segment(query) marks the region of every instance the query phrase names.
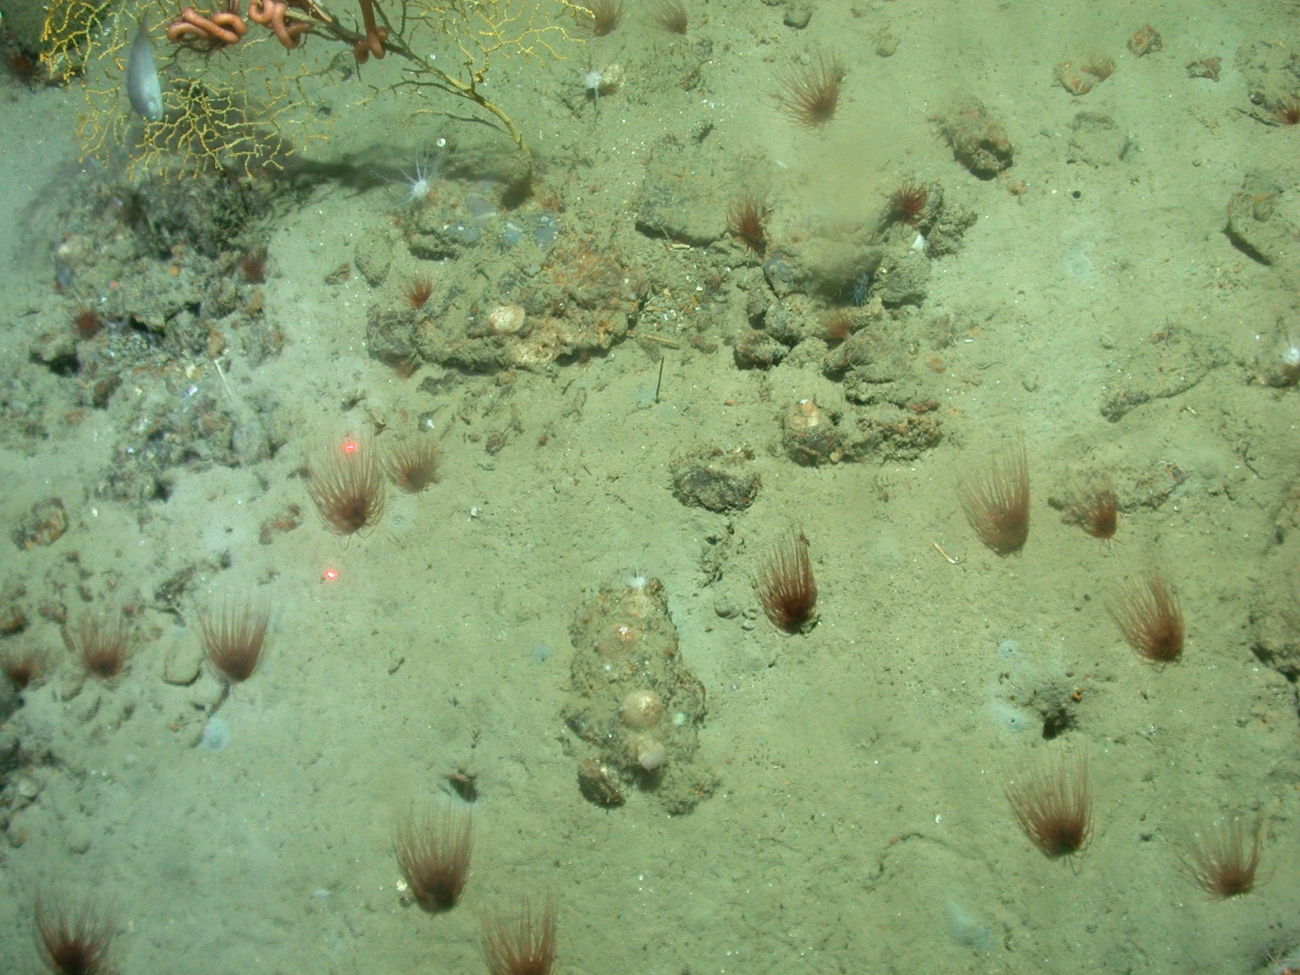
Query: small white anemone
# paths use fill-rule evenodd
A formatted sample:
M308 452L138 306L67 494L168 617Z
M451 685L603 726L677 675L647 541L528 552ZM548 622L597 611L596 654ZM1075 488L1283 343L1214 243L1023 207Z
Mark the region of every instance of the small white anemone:
M584 73L582 83L585 95L590 100L598 102L601 97L610 95L618 91L623 85L625 77L624 69L618 63L612 63L601 70L590 70Z
M396 182L405 188L402 204L410 206L421 206L427 201L433 189L433 182L440 177L442 158L441 152L447 141L441 138L436 143L439 151L431 158L422 151L416 158L413 172L402 170L402 180Z
M433 172L425 168L421 159L417 158L413 174L403 171L406 188L404 203L408 205L420 205L426 201L432 188Z
M650 581L647 574L638 568L633 570L633 574L629 576L625 579L628 588L640 591L644 591L647 587Z

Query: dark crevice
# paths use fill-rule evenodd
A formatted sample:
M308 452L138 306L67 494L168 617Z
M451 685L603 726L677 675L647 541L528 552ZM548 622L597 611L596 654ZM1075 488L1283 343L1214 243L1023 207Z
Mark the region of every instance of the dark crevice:
M47 360L32 356L32 361L44 366L57 376L66 377L76 375L79 370L79 363L74 352L69 352Z
M1042 735L1045 740L1052 740L1074 727L1077 723L1074 716L1068 708L1059 705L1043 712L1043 720Z

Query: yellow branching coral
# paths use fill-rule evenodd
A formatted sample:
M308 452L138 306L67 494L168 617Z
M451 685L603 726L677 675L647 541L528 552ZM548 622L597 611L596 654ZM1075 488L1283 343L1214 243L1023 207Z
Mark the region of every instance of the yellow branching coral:
M583 9L565 0L546 5L532 0L494 0L488 3L468 0L410 0L406 5L408 16L433 33L427 39L412 33L412 41L436 44L445 38L456 45L467 73L480 81L489 68L492 55L562 59L555 45L572 39L556 17L557 12L576 14Z
M73 75L80 73L91 44L93 33L100 24L111 0L51 0L44 18L40 38L40 61L48 79L55 82L63 82Z
M316 0L246 0L207 0L216 6L201 9L182 0L103 0L97 16L105 26L95 31L86 62L88 110L81 129L86 155L104 156L126 146L136 168L183 173L213 168L254 170L276 165L293 143L310 137L305 80L323 85L339 83L337 41L349 47L357 65L394 55L397 73L372 85L374 91L438 92L473 103L483 112L470 117L503 130L519 148L524 168L519 181L525 189L531 177L531 158L522 135L507 113L482 91L494 59L562 59L561 45L572 40L563 22L583 10L568 0L336 0L359 8L357 19L344 19ZM165 105L161 120L147 121L131 114L123 86L128 49L142 22L153 40ZM417 108L414 114L453 114L446 102ZM54 0L58 3L91 3L95 0Z
M248 176L266 168L279 169L290 147L290 131L300 141L313 137L301 83L306 67L285 62L279 47L267 38L251 41L238 57L222 58L167 44L162 16L172 5L163 0L121 0L87 60L85 92L88 106L78 126L84 155L104 159L125 151L132 174L152 173L172 177L233 170ZM140 23L147 25L158 52L164 111L161 119L149 122L132 113L124 89L127 52Z
M481 90L495 58L564 60L559 47L574 40L564 26L563 18L582 15L585 9L567 0L397 0L406 30L400 32L384 46L405 58L404 78L392 88L435 89L471 101L494 117L495 123L518 145L524 164L522 184L531 179L531 159L527 145L512 119ZM431 107L415 113L445 114L445 109Z

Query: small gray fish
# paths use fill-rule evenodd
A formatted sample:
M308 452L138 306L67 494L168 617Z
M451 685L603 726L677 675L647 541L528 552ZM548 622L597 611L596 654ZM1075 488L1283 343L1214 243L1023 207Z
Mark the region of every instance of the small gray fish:
M148 121L157 121L163 118L163 107L160 83L150 41L142 17L138 23L138 31L131 45L127 66L126 79L127 94L133 110Z

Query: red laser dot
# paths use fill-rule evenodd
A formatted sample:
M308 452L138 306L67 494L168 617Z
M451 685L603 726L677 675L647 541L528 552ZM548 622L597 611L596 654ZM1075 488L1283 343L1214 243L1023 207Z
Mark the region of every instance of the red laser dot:
M334 568L326 568L323 573L323 581L330 582L336 581L339 575L338 570Z
M345 453L355 453L358 449L358 443L354 440L349 439L343 442L342 448Z

